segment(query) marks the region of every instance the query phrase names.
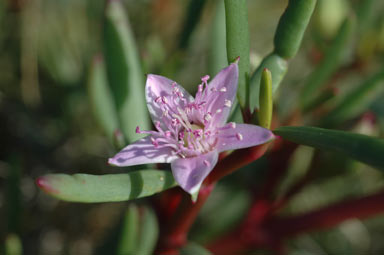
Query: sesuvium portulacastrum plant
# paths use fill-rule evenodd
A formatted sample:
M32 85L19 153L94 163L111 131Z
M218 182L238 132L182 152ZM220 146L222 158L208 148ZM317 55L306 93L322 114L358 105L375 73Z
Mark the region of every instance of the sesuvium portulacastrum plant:
M111 165L122 166L128 166L153 163L171 163L172 173L177 183L187 192L193 195L197 193L203 181L213 169L218 160L219 153L224 151L252 147L270 141L275 137L270 130L251 124L226 123L230 113L236 94L238 82L238 60L222 70L208 84L209 76L207 75L201 78L202 82L199 86L194 99L185 89L175 82L162 76L151 74L147 76L146 87L146 102L156 131L144 131L137 127L136 132L140 134L149 135L127 146L108 161Z
M340 67L341 59L353 26L349 17L342 25L320 63L307 80L289 118L279 119L278 113L273 115L273 98L287 70L289 60L295 57L316 4L316 0L289 0L288 5L278 24L273 43L273 49L251 74L249 59L250 54L247 0L216 1L222 11L215 19L215 37L211 50L216 52L211 70L219 70L224 67L212 80L207 76L202 77L194 98L177 83L165 77L153 74L148 75L145 87L142 67L132 31L122 5L119 0L107 1L104 29L104 52L95 58L91 66L88 84L88 92L94 114L109 139L121 151L107 161L113 166L127 167L127 173L99 175L79 174L48 174L37 179L38 186L52 196L63 200L75 202L107 202L132 200L163 192L152 206L161 217L161 235L158 235L158 226L155 214L145 209L142 217L139 209L131 204L125 219L128 223L123 232L120 254L136 254L146 246L146 254L151 254L157 244L156 253L176 254L183 247L187 247L187 237L191 226L218 181L263 156L266 162L267 174L260 191L245 208L250 208L248 212L235 210L241 217L228 223L231 227L246 215L245 220L234 233L209 245L210 250L218 254L233 254L250 251L254 248L267 247L281 254L283 241L300 232L332 226L346 219L367 217L384 210L384 194L380 193L358 200L301 215L284 217L275 214L309 181L309 173L299 180L285 193L273 198L271 194L276 195L277 185L287 173L292 156L299 144L327 151L340 153L379 169L384 169L384 143L382 139L338 130L293 125L313 122L320 126L334 127L346 120L350 121L367 109L363 107L372 102L372 90L377 89L384 79L384 72L380 71L325 111L325 116L307 116L317 109L323 110L323 105L335 96L332 89L328 88L316 93ZM205 1L191 1L190 8L183 35L187 39L196 24L195 10L201 11ZM181 62L183 54L175 54L169 69ZM171 170L156 169L156 163L170 163ZM204 254L201 247L192 246L190 254ZM227 214L218 216L220 226L225 225L227 218ZM231 199L226 197L220 205L224 206L231 203ZM181 50L185 50L188 39L184 40ZM154 127L151 132L148 110ZM313 157L314 163L310 170L317 164L317 157ZM226 52L228 61L221 61ZM238 119L237 124L227 119ZM129 166L139 165L132 170ZM167 191L176 186L182 187Z

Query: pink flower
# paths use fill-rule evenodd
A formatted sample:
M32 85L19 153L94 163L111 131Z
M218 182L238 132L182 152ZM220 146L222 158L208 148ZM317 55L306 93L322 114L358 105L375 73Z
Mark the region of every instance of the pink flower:
M209 76L202 77L202 81L194 98L177 83L162 76L150 74L147 78L146 87L146 101L153 122L157 131L144 131L137 127L136 132L149 135L126 147L109 160L109 164L120 166L127 166L151 163L171 163L173 175L178 184L186 191L193 195L198 191L203 181L215 166L218 160L218 154L223 151L250 147L265 143L274 138L271 131L255 125L246 124L226 123L236 94L238 79L238 63L233 63L218 73L213 80L208 83Z

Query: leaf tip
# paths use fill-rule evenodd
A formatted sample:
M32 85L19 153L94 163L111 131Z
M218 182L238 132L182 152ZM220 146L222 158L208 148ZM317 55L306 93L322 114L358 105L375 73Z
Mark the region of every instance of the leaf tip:
M53 194L58 194L59 192L59 191L52 187L50 182L47 178L46 176L41 176L36 179L36 185L42 190L48 193Z

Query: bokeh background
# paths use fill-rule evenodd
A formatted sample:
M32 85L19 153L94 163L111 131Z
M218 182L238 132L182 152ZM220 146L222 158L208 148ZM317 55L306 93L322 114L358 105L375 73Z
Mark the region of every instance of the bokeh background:
M104 0L0 0L0 236L1 252L22 249L25 254L89 254L102 253L116 234L128 202L117 203L85 204L62 202L48 196L36 188L35 180L38 176L50 173L81 173L99 174L124 172L105 163L116 151L97 122L92 111L87 88L88 75L93 56L100 53L103 47ZM214 25L215 18L224 21L221 0L124 0L124 6L134 33L144 72L161 74L179 82L193 92L204 74L216 74L218 65L212 65L213 42L220 36ZM367 78L384 67L384 2L380 0L319 0L299 53L290 63L288 72L276 97L276 111L280 118L287 118L297 107L298 93L317 66L346 17L353 19L353 31L343 49L342 59L327 83L337 88L340 94L347 93ZM348 198L370 194L384 187L383 179L380 172L337 155L316 151L316 157L322 158L312 181L290 203L282 213L302 212ZM259 186L265 173L261 159L254 164L224 180L213 194L195 225L190 238L204 244L234 226L243 216L250 203L252 190ZM331 230L305 234L291 240L288 245L288 254L384 254L384 216L378 216L368 220L350 220ZM252 71L258 65L262 58L272 50L273 35L279 19L287 4L288 0L249 0L249 19ZM384 125L384 85L373 92L363 112L337 128L383 137ZM275 195L305 173L315 152L307 147L300 147L292 160L289 173ZM148 198L134 201L139 204L149 203ZM225 50L220 57L225 67L226 55ZM306 121L314 123L310 116Z

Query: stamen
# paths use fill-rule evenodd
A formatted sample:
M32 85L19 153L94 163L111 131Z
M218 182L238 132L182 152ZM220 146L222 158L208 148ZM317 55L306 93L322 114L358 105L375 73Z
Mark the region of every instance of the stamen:
M208 75L206 75L202 77L201 80L206 83L209 79L211 77Z

